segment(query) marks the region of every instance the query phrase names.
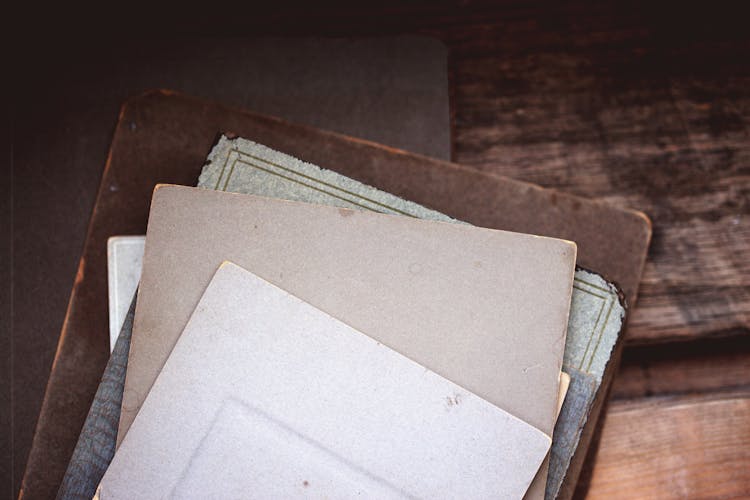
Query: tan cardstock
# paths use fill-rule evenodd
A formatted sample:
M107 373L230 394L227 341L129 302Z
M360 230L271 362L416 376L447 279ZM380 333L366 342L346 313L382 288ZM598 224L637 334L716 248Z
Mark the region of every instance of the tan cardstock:
M194 188L161 185L153 195L118 437L121 441L220 262L230 260L543 431L551 436L556 414L560 375L576 255L574 242L482 228Z
M560 381L558 397L558 401L556 411L556 416L558 416L561 410L570 385L571 378L566 372L561 372L560 377Z

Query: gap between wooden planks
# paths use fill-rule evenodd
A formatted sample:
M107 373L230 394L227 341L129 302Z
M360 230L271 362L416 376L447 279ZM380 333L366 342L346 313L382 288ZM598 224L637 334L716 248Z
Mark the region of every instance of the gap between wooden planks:
M613 401L606 416L601 443L587 499L638 498L750 498L750 389L736 392L715 394Z
M673 396L704 393L715 391L727 392L731 391L750 390L750 336L737 336L714 339L704 339L696 341L646 346L629 346L625 348L620 367L613 383L611 398L615 400L640 398L656 396Z

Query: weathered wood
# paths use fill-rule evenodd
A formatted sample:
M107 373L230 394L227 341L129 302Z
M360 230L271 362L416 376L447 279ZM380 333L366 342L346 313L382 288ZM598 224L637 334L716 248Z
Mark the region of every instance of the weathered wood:
M656 346L640 346L626 348L620 369L613 383L611 398L616 399L631 399L655 396L676 395L745 389L750 391L750 336L709 339L689 343L667 344Z
M633 402L627 401L613 402L606 417L601 443L588 496L589 499L640 498L748 498L750 492L750 393L744 392L719 397L709 396L680 397L675 399L657 399Z
M533 18L491 15L474 24L453 25L444 33L452 51L455 92L455 157L459 163L645 211L654 221L654 238L642 285L639 304L629 324L629 341L638 342L696 338L723 332L750 332L750 146L747 123L750 116L750 72L747 37L733 41L658 37L669 25L653 24L645 12L619 17L616 8L556 9L533 11Z

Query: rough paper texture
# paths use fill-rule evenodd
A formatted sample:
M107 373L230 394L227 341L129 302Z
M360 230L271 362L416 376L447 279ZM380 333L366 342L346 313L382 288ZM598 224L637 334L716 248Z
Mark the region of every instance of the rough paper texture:
M616 287L597 274L583 270L577 270L573 285L574 289L568 326L564 362L565 368L572 368L591 375L596 379L597 384L601 383L604 371L623 325L625 310L620 300Z
M604 374L624 326L626 311L615 286L596 274L583 270L578 270L575 277L563 368L571 376L571 382L565 402L554 431L554 440L550 457L550 469L545 496L547 500L555 499L562 491L563 481L575 455L591 415L596 413L597 399L602 400L604 396L600 390Z
M578 447L579 441L589 418L590 411L599 388L599 383L594 376L579 371L574 368L567 368L571 376L571 382L555 429L553 443L550 454L548 479L545 498L549 500L557 498L572 458Z
M314 497L319 498L521 498L548 450L550 438L544 433L264 280L232 264L224 263L211 281L103 479L99 491L99 498L240 498L251 492L258 498Z
M115 446L129 349L135 308L135 298L133 298L128 310L124 316L122 330L118 337L84 424L72 456L57 494L57 500L88 500L94 495L96 488L108 467L115 453Z
M207 164L200 175L198 186L223 191L227 191L353 209L361 209L396 215L406 215L422 219L458 222L450 217L333 172L299 160L259 144L240 138L232 140L223 137L207 157Z

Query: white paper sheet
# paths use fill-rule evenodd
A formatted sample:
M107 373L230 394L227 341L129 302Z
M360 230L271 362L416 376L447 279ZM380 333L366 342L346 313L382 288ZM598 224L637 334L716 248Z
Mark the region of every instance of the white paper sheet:
M145 242L145 236L113 236L108 239L107 247L108 267L108 293L110 353L113 349L123 324L124 320L140 280Z
M105 475L99 489L99 498L349 498L358 495L368 498L521 498L550 447L550 438L542 432L295 297L235 265L224 262L211 281Z

